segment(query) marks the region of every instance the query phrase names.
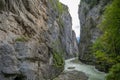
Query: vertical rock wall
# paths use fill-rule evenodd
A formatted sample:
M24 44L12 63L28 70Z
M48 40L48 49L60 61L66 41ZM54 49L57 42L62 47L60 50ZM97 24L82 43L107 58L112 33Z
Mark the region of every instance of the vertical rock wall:
M52 79L58 75L63 71L64 67L64 55L69 54L69 51L71 51L72 56L73 55L72 53L77 53L77 44L75 40L75 34L73 34L71 26L71 19L69 14L66 8L65 7L61 8L61 5L58 1L59 0L0 0L0 51L0 80L48 80ZM66 45L64 44L69 44L73 45L71 50L67 50L68 48L64 46ZM66 38L66 36L70 37L71 38ZM68 39L72 39L70 41L70 43ZM68 23L70 24L66 26L65 24L69 24ZM74 41L72 40L74 37ZM65 38L67 39L62 39Z
M79 55L79 59L87 63L92 64L94 62L95 62L94 56L92 55L91 50L92 45L97 38L102 34L98 28L97 26L98 26L101 21L102 15L104 11L106 6L111 0L103 0L105 1L101 0L81 0L81 2L79 8L79 16L81 27L81 31L79 47L80 54Z
M79 53L78 48L78 44L76 39L76 35L74 31L72 29L72 18L70 16L69 12L64 12L64 14L62 16L63 25L62 29L63 27L62 31L63 29L61 38L63 46L63 47L65 51L65 56L66 60L68 58L76 57L78 54ZM68 8L66 6L63 7Z

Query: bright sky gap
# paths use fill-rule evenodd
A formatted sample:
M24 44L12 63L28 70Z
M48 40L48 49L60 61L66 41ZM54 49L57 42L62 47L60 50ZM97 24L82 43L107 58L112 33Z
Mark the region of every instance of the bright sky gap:
M70 14L71 14L72 20L72 28L75 32L76 33L76 37L80 37L80 22L78 16L78 6L80 2L80 0L60 0L60 2L68 6Z

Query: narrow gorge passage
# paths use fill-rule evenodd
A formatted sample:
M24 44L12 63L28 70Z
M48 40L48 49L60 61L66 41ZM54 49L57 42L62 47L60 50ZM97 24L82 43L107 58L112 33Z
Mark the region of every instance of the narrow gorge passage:
M82 63L79 61L77 61L77 63L72 61L77 60L77 58L72 58L70 59L65 60L65 64L64 71L57 79L57 80L68 79L68 80L71 78L65 78L63 77L68 77L70 76L66 73L74 73L72 74L76 73L76 71L85 73L85 75L83 76L82 73L77 73L80 75L82 75L80 79L79 77L80 80L87 80L85 79L90 80L105 80L106 73L98 71L99 70L95 69L95 66L89 65ZM68 6L70 14L71 14L72 20L72 24L73 22L72 27L76 34L77 39L79 35L80 37L80 31L79 33L80 29L81 28L77 28L81 26L80 25L78 21L81 21L78 19L78 6L79 4L76 5L77 4L73 5L72 4L72 1L68 1L61 0L59 1ZM77 8L77 11L75 11L73 12L72 8L74 8L73 7L75 8L74 9ZM74 78L76 77L72 78L75 80L79 80L78 79L78 77ZM80 1L76 2L79 3L80 3ZM83 77L87 77L88 77L88 79L86 78ZM75 26L78 25L77 27ZM68 3L70 2L70 4ZM71 4L72 6L71 8ZM77 7L76 7L74 6L77 6Z
M0 58L0 80L120 80L120 35L120 0L0 0Z
M69 10L69 12L72 18L72 29L75 31L78 42L80 38L79 39L80 35L80 22L78 14L78 9L79 11L78 7L79 9L79 4L81 0L60 0L60 2L67 6Z

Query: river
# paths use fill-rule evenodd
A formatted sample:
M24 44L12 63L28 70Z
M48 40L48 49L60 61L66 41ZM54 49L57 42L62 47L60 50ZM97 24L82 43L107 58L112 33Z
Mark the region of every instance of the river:
M87 65L80 62L74 62L72 61L78 58L70 58L72 59L65 60L65 66L64 71L67 71L65 72L69 71L73 71L74 70L83 72L90 78L87 80L105 80L105 78L106 74L103 72L101 72L96 69L95 70L95 66ZM71 67L73 67L73 69L68 69Z

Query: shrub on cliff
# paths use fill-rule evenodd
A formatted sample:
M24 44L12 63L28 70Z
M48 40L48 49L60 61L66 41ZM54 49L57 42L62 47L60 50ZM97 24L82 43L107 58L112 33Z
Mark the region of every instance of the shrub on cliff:
M100 25L99 26L99 27L103 33L103 35L98 39L96 41L93 46L93 52L95 55L97 60L102 63L104 64L106 64L101 66L105 68L103 69L109 68L113 65L118 64L116 63L120 63L120 0L113 0L112 4L107 7L103 16L103 19ZM118 80L116 79L111 79L114 80ZM107 64L107 67L106 65Z
M63 58L61 54L55 51L53 53L53 58L54 66L58 68L62 68L64 66L64 62Z
M62 6L62 2L61 4L59 0L53 1L55 0L50 0L50 4L51 3L53 8L57 11L59 11L57 12L61 15L63 13L64 9L63 4Z

